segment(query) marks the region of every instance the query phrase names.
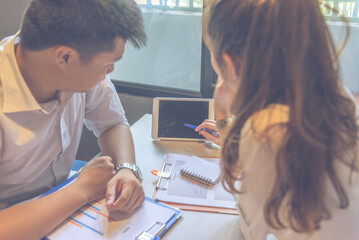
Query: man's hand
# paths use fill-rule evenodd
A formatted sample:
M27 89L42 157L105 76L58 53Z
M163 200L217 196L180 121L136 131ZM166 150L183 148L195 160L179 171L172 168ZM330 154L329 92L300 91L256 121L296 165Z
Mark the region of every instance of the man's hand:
M28 201L8 208L4 210L0 211L0 239L41 239L52 230L82 206L89 202L105 197L107 183L114 175L114 166L110 157L99 157L88 162L83 168L75 182L53 193L37 199L33 201Z
M128 169L121 169L109 182L107 186L106 197L106 205L109 210L118 210L126 213L130 213L142 204L145 199L145 195L141 184L136 177L132 171Z
M105 157L100 157L92 160L87 163L79 174L78 179L74 183L69 186L73 187L77 187L79 191L83 193L87 200L87 203L104 197L106 192L106 187L109 181L113 178L114 174L114 166L110 157L104 156Z

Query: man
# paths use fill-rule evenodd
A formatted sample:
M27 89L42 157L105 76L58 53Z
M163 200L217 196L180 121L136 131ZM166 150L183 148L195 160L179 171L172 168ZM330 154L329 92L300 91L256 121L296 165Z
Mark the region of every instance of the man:
M129 213L144 202L144 194L141 184L141 177L135 165L134 147L131 133L118 96L108 76L114 70L114 63L123 56L127 39L138 48L146 42L141 13L136 3L132 0L32 0L25 12L20 31L16 35L3 39L0 43L0 209L5 209L0 212L0 239L40 239L80 207L86 203L106 196L106 203L109 210L118 210ZM68 187L45 197L21 204L16 203L33 198L47 191L66 179L72 166L80 139L83 122L98 136L98 141L103 157L95 159L86 164L77 180Z

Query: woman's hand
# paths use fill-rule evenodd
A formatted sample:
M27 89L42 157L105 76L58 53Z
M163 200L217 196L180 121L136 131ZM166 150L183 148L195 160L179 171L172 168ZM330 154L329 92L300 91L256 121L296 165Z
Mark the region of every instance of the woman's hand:
M199 125L198 126L195 130L197 132L207 139L215 143L215 144L220 145L219 133L217 132L216 125L216 121L207 119ZM212 134L208 132L203 130L203 129L208 130L215 134Z
M224 119L232 116L230 109L235 93L235 90L228 85L226 81L225 81L220 77L218 77L214 93L215 111L217 121L218 120ZM212 120L206 120L198 126L195 130L207 139L213 142L218 145L221 145L220 136L216 127L216 121ZM203 130L204 129L216 134L213 134Z

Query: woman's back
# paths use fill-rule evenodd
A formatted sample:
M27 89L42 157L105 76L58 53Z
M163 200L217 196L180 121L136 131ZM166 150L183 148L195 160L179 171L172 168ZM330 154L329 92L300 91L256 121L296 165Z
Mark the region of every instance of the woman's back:
M229 116L234 118L233 125L219 134L224 137L222 149L222 162L223 182L229 191L238 197L239 208L242 213L243 230L248 239L264 239L265 234L272 232L288 240L312 237L327 239L344 238L344 232L356 239L359 234L355 227L358 222L358 182L359 158L358 154L359 126L356 106L352 99L343 91L336 50L321 10L320 2L315 0L214 0L212 4L207 2L204 25L206 41L211 51L213 66L219 76L215 93L216 119L221 120ZM346 230L341 232L337 231L337 225ZM242 182L241 187L237 186L236 182ZM329 235L324 237L317 234Z
M287 105L275 104L261 111L249 119L246 123L242 131L242 136L240 142L240 163L243 168L241 185L240 190L245 192L236 195L240 212L242 228L243 233L247 240L256 240L265 239L267 234L272 234L279 240L283 239L294 240L308 239L313 240L337 240L341 239L350 240L357 240L359 235L359 229L356 224L359 224L359 177L355 173L350 183L349 178L351 171L350 166L338 160L334 163L337 174L348 196L349 201L349 205L346 209L339 208L340 204L337 194L328 176L325 176L324 186L324 202L330 213L330 219L323 219L320 223L320 228L311 235L296 232L289 228L289 221L282 215L283 224L288 228L281 230L276 230L267 226L264 216L264 208L275 180L276 172L276 155L281 142L286 132L285 124L288 120L289 109ZM270 130L266 132L269 126Z

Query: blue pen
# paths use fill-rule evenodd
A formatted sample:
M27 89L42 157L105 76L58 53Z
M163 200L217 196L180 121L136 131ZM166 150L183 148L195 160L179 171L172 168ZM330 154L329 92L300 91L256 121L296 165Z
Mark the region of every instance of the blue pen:
M202 128L201 130L205 131L205 132L209 133L214 136L217 137L219 137L219 133L214 131L209 130ZM198 128L197 127L197 126L185 123L184 126L194 129Z

